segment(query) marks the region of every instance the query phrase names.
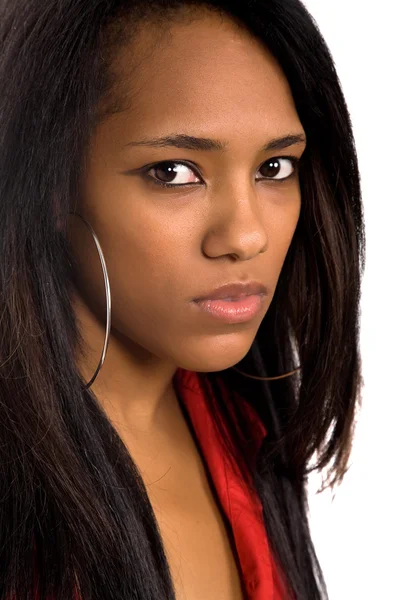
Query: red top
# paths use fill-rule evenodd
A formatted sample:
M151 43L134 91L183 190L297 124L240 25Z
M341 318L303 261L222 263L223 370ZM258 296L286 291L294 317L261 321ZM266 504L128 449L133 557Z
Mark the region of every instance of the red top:
M248 600L284 600L284 590L271 555L262 516L262 506L257 494L247 486L231 461L227 460L211 415L196 373L179 368L175 375L176 388L189 416L210 475L222 507L231 527L240 564L241 576L245 586ZM254 435L258 446L267 433L265 427L252 407L244 401L249 417L253 424Z

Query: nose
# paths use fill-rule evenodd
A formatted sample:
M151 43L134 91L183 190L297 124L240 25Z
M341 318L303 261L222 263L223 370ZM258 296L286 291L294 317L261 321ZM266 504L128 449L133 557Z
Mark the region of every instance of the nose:
M215 208L210 218L210 223L203 241L203 252L207 257L216 258L221 256L230 255L241 261L249 260L266 251L268 242L265 220L262 209L261 203L254 189L243 192L243 187L241 193L230 190L229 194L224 195L224 199L213 197L211 204Z

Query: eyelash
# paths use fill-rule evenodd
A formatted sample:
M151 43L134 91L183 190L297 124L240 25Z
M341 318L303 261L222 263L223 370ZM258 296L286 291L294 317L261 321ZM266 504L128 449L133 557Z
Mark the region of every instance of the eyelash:
M170 160L166 160L154 164L147 168L143 171L145 178L153 185L164 188L183 188L195 185L199 185L199 183L175 184L165 182L161 182L147 174L153 169L160 165L169 164L177 164L184 165L195 171L194 165L185 161ZM294 156L280 156L278 157L274 157L264 162L262 167L265 163L283 159L287 159L291 161L293 168L293 173L285 178L277 179L267 178L267 177L256 180L259 181L267 181L280 184L288 181L297 175L299 168L300 159ZM200 178L200 177L196 172L196 176Z

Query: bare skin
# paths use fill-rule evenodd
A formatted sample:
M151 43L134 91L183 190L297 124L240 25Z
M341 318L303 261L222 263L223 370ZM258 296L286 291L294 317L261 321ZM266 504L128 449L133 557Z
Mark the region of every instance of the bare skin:
M148 25L131 45L119 55L115 67L132 93L132 107L101 124L91 140L89 164L75 209L89 221L99 238L106 260L112 296L112 326L107 358L92 388L140 468L161 528L180 600L242 599L238 570L233 548L201 456L181 410L171 382L177 367L203 372L220 371L236 364L247 354L269 306L299 218L301 202L298 174L279 183L295 169L288 156L302 157L306 141L278 150L262 149L270 140L293 134L305 136L287 81L272 55L256 39L229 20L201 12L195 22L176 21L164 36ZM76 357L82 374L89 381L97 365L105 336L104 285L100 262L92 238L78 218L70 216L70 239L79 264L79 285L73 302L88 348L88 358ZM269 290L259 316L243 324L224 324L199 311L191 300L226 283L253 280L261 281ZM128 145L132 142L179 133L226 142L226 150L194 150L170 146ZM175 174L164 165L154 168L154 164L164 161L178 163ZM157 186L152 180L165 181L175 185L174 189ZM147 178L139 169L152 165ZM278 168L269 166L271 159L278 159Z

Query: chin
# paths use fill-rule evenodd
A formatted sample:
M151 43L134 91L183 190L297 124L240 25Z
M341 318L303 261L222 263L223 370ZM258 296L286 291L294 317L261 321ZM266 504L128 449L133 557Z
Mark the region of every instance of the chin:
M213 344L209 339L207 346L203 351L199 348L187 353L185 357L181 357L178 361L179 367L190 371L201 372L213 372L222 371L236 365L247 355L251 347L252 342L254 338L252 338L251 342L246 344L242 344L226 341Z

